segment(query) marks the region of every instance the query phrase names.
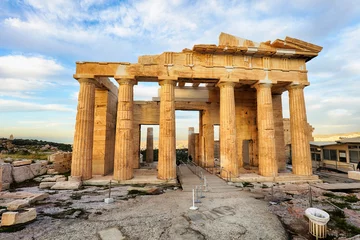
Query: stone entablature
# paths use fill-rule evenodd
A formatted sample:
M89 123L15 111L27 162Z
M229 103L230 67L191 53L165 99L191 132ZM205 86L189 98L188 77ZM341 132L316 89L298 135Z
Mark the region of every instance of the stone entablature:
M318 46L304 42L300 40L288 37L283 40L278 39L273 42L255 43L251 41L242 39L226 34L222 33L219 40L220 45L207 44L195 45L192 50L185 49L181 52L165 52L159 55L151 55L139 56L138 63L114 62L76 62L76 74L81 75L105 77L132 76L138 81L158 81L158 76L176 76L178 79L178 86L182 87L187 82L193 83L195 88L200 83L208 83L208 86L215 86L219 79L224 78L229 78L236 79L237 87L243 84L252 84L260 80L269 80L280 85L282 83L297 82L308 85L306 62L318 55L322 48Z

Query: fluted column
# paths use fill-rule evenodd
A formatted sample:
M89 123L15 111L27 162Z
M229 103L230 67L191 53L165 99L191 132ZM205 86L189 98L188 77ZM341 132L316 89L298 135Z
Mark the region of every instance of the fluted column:
M176 157L175 124L175 115L174 88L176 83L175 79L165 78L159 78L159 83L161 87L160 92L160 116L159 127L160 131L159 138L159 146L158 169L158 178L166 180L176 178Z
M147 140L146 157L146 161L147 163L151 163L153 162L153 158L154 154L153 153L153 128L149 127L148 129L147 127Z
M194 155L194 146L195 142L193 141L195 141L194 137L193 133L194 135L194 127L189 127L188 130L188 157L191 156L193 160L195 156Z
M293 84L288 87L289 95L290 117L291 144L292 160L292 165L293 173L297 175L304 175L308 176L312 175L312 166L310 154L310 148L308 136L308 132L306 110L305 106L304 93L304 85L298 84Z
M214 130L212 122L211 113L211 111L207 110L203 110L202 113L202 120L203 136L204 144L203 142L204 148L204 155L203 157L204 161L203 166L206 167L214 167Z
M286 168L285 144L284 133L283 119L282 108L282 99L281 94L274 94L273 96L272 94L273 106L274 118L275 134L276 150L276 154L278 166L278 170L283 172Z
M195 133L193 134L194 136L194 155L193 162L194 162L199 165L199 149L200 151L199 144L200 146L199 135L200 137L199 133Z
M133 163L134 159L133 146L134 146L133 141L133 86L135 82L133 79L121 78L115 80L119 83L118 104L117 118L116 133L115 154L114 161L114 174L113 178L116 180L127 180L133 178Z
M230 173L231 171L231 177L238 176L238 167L236 141L236 129L235 112L234 83L232 82L222 82L218 84L220 91L220 161L221 167L226 171L221 171L222 177L227 177L227 172Z
M272 83L259 83L256 85L257 93L257 114L258 136L258 145L259 167L259 174L263 176L277 176L278 172L277 161L276 156L275 133L274 120L271 89Z
M90 179L92 176L92 165L93 143L94 118L95 96L95 80L83 78L78 80L80 84L80 89L78 97L78 101L75 131L73 149L71 172L71 176L81 177L84 180Z

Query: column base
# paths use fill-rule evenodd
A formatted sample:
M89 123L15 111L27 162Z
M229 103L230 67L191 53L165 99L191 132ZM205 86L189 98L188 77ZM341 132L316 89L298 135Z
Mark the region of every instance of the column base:
M237 178L232 178L233 183L234 182L265 182L286 183L322 183L322 182L317 175L305 176L296 175L291 173L279 173L278 176L274 177L268 177L259 175L255 173L245 173L247 174L242 174Z

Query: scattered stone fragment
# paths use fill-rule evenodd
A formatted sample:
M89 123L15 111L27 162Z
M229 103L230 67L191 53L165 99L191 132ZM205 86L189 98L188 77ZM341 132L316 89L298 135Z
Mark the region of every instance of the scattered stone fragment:
M10 183L2 183L2 190L8 190L10 187Z
M30 169L30 167L28 166L20 166L18 167L13 167L12 176L13 174L14 180L14 181L18 183L23 182L27 180L35 178L34 177L34 175Z
M56 182L41 182L39 186L40 189L49 189L53 186L54 186Z
M161 188L154 187L150 188L146 187L130 187L126 190L128 190L128 194L136 194L153 195L157 195L163 193L163 189Z
M68 181L81 182L81 177L75 176L69 176L68 179Z
M34 203L35 202L44 200L49 197L49 194L47 193L38 193L36 194L32 194L30 197L26 198L30 203Z
M115 202L114 201L114 199L112 198L105 198L104 202L108 204Z
M2 170L2 181L4 187L4 185L4 183L8 183L9 184L13 183L12 170L12 165L9 163L0 163ZM4 188L3 186L3 190Z
M58 181L59 178L67 180L66 179L63 175L54 175L56 176L47 177L42 179L42 182L54 182Z
M59 177L61 178L57 178L56 181L57 182L62 182L66 181L66 177Z
M36 182L41 182L44 177L40 176L41 177L37 177L32 180Z
M30 206L29 205L29 201L27 200L22 199L18 199L16 200L15 200L7 204L7 210L14 211L14 210L18 210L22 208Z
M47 172L47 174L55 175L59 173L54 169L48 169Z
M46 173L48 169L47 168L47 163L39 162L35 162L37 163L34 163L30 165L30 169L34 175L35 176L37 176L42 175Z
M82 184L81 183L81 182L70 181L67 181L63 182L56 182L56 184L50 188L53 190L76 190L80 188Z
M29 222L35 219L37 215L36 213L36 209L34 208L29 208L22 212L6 212L2 214L1 222L1 226L10 226L23 223Z
M118 228L110 228L98 232L99 235L101 240L124 240L125 238Z
M26 165L28 165L32 163L32 160L22 160L18 161L14 161L12 164L14 167Z

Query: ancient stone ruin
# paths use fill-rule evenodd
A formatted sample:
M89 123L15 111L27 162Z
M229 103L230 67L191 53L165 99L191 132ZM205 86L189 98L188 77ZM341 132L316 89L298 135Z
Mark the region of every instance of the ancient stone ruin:
M214 125L220 125L220 158L221 174L223 178L230 176L235 180L244 181L254 179L258 181L289 180L303 178L307 180L316 180L317 176L312 176L309 142L309 136L304 97L304 88L309 85L307 75L306 62L317 56L322 47L291 37L258 43L221 32L218 45L212 44L200 44L180 52L165 52L161 54L140 56L137 63L117 62L77 62L74 77L80 84L73 152L71 175L85 180L91 179L93 175L104 175L113 174L113 180L123 181L134 178L134 169L139 168L140 126L144 124L160 125L158 168L157 178L163 180L176 179L175 110L200 110L200 133L194 133L191 127L189 133L189 153L194 161L204 168L214 168ZM292 174L281 173L285 168L284 134L281 97L286 90L289 94L291 139L292 155ZM139 82L158 82L160 87L159 96L151 101L133 101L133 86ZM257 174L247 174L244 170L245 165L258 169ZM115 78L119 85L118 89L108 78ZM148 131L149 138L153 132Z

